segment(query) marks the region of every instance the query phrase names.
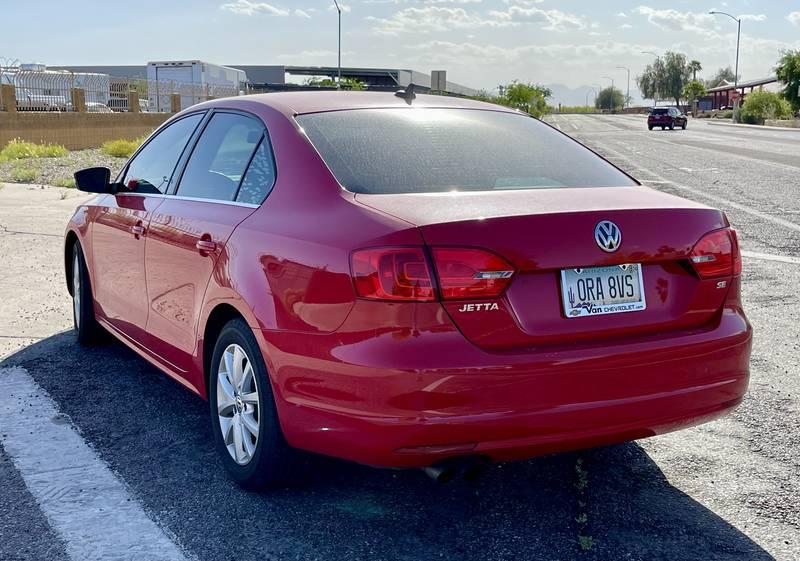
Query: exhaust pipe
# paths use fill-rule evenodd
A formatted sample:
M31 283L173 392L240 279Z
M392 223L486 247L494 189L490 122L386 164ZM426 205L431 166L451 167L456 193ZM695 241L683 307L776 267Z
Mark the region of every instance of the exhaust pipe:
M440 465L434 465L422 468L422 471L432 479L438 483L443 484L447 483L455 477L458 471L453 465Z
M431 466L422 468L422 471L435 481L443 484L451 481L459 474L469 481L475 481L482 475L489 463L488 458L480 456L469 456L446 459Z

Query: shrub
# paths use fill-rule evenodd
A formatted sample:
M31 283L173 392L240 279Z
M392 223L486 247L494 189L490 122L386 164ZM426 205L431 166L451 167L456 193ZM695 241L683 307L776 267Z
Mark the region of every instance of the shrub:
M39 174L38 170L32 167L16 167L11 170L11 178L13 182L20 183L32 183L38 178Z
M752 124L763 124L766 119L776 119L787 118L791 116L791 108L788 102L780 94L761 90L756 90L747 95L740 111L739 117L741 122Z
M120 139L103 143L101 147L102 152L110 156L118 158L129 158L133 153L141 144L145 138L136 138L138 139L130 140Z
M37 144L18 139L14 139L7 144L0 152L0 161L18 160L32 158L48 158L61 157L68 154L68 150L63 145L47 144Z

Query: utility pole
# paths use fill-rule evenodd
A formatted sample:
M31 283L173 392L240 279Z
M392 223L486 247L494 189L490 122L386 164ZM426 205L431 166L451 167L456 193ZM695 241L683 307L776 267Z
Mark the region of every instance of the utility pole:
M627 71L627 88L626 99L625 101L628 105L629 107L630 101L630 69L626 67L622 66L618 66L617 69L623 69ZM625 103L623 103L623 108L625 108Z
M334 0L334 4L336 9L338 13L338 72L337 89L341 89L341 82L342 78L341 67L341 21L342 11L339 5L337 0Z

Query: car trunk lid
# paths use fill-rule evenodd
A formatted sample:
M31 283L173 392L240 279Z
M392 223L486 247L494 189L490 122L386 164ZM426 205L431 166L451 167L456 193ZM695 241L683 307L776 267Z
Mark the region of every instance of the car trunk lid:
M719 210L640 186L628 187L384 195L356 195L356 201L419 226L426 243L432 247L475 247L496 253L514 266L515 274L507 290L496 299L443 301L443 305L462 332L477 345L496 349L555 344L687 328L708 322L722 306L727 292L718 279L700 280L689 264L689 253L704 233L727 226L727 221ZM586 317L567 317L562 302L561 270L641 263L646 310ZM615 223L623 235L618 251L606 252L595 241L595 226L605 220Z

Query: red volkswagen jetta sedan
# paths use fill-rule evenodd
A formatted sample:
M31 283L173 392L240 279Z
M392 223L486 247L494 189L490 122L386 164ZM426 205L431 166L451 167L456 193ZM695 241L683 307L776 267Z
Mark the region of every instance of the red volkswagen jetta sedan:
M382 467L447 466L468 458L502 461L641 438L704 422L726 413L740 402L748 384L751 329L740 303L740 254L736 236L723 212L645 187L577 142L538 120L503 107L449 97L351 92L270 94L215 100L180 112L153 133L113 181L105 167L77 172L78 187L98 195L78 208L66 231L65 263L78 340L87 344L106 330L184 386L208 400L215 443L229 472L242 484L259 487L280 481L290 467L293 447Z

